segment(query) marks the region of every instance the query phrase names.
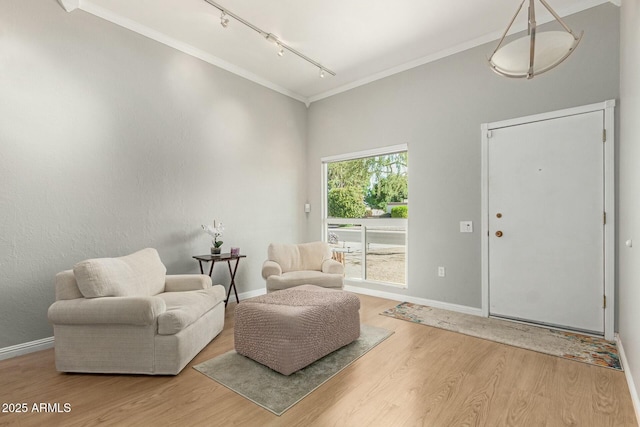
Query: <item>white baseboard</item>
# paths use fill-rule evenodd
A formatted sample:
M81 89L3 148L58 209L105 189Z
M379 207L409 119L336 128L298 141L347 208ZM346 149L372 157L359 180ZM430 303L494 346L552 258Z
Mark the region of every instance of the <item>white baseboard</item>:
M240 301L262 295L266 294L266 288L260 288L260 289L243 292L238 294ZM230 302L235 302L235 296L231 294L230 298Z
M0 360L4 360L26 354L43 350L51 348L54 346L54 337L49 337L42 339L38 340L15 345L3 348L0 348Z
M640 426L640 401L631 372L626 356L622 342L617 332L615 335L615 339L617 343L620 355L621 362L625 375L632 401L636 417L636 420Z
M361 287L347 285L343 286L346 291L388 299L401 302L409 302L452 311L479 316L483 316L482 309L455 304L426 299L388 292L373 290Z

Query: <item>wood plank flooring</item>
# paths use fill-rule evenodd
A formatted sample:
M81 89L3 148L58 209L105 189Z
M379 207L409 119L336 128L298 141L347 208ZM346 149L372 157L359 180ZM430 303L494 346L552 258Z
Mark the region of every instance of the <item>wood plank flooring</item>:
M208 360L233 348L233 303L228 306L224 331L197 356L177 377L65 374L55 372L53 349L0 361L0 403L27 403L31 412L33 403L70 403L71 411L67 413L0 413L0 425L37 426L147 425L214 426L601 426L637 426L624 373L529 351L422 325L415 324L379 315L381 311L396 305L394 301L361 295L361 322L394 330L395 334L311 394L279 418L191 368L195 364Z

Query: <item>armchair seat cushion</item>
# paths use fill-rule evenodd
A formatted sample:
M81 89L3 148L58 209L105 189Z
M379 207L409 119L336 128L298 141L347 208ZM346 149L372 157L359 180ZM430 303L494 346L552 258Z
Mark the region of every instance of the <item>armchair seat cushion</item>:
M224 302L225 296L224 288L221 286L216 286L206 289L193 291L175 292L165 292L156 296L165 301L166 307L166 311L162 313L158 316L158 335L171 335L176 334L198 320L206 313L219 304Z
M343 274L338 274L324 273L320 271L310 270L303 270L301 271L292 271L278 276L272 275L267 278L267 290L272 291L281 290L301 285L310 284L327 288L331 288L342 289L343 285Z

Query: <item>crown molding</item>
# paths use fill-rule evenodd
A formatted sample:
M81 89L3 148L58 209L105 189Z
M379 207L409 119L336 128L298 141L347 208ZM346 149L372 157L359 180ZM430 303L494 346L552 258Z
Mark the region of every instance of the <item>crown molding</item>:
M57 0L58 2L63 8L66 12L71 12L79 8L80 6L80 0Z

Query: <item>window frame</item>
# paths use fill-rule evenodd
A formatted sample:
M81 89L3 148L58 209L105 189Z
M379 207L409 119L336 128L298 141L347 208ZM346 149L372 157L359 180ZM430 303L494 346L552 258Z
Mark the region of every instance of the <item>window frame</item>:
M320 230L322 241L328 242L328 228L329 224L358 224L365 228L379 226L393 226L404 227L405 231L405 284L378 281L362 278L353 278L345 277L345 284L364 285L370 284L387 286L399 289L407 289L409 281L408 271L409 251L408 237L409 233L409 229L408 218L333 218L328 218L328 164L330 163L353 160L363 158L381 156L405 152L409 153L409 148L407 143L361 151L323 157L321 159L321 230ZM366 277L366 259L367 253L365 249L362 252L362 261L363 277ZM410 172L407 169L407 178ZM365 230L362 234L366 234Z

